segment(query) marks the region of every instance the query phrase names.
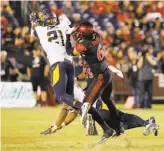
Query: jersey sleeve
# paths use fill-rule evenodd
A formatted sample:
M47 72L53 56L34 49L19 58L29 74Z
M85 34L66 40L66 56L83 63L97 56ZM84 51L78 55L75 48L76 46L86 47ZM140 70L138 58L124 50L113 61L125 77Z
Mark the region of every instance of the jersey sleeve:
M86 51L87 50L85 46L84 45L80 43L76 43L75 48L79 53L82 53Z

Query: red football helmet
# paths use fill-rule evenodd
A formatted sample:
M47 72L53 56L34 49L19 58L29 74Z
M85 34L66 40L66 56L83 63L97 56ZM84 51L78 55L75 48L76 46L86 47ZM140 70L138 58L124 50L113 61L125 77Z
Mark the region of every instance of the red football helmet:
M93 39L93 38L95 34L94 28L92 24L88 22L83 22L81 23L75 27L75 31L73 32L74 40L78 40L83 38L88 39Z

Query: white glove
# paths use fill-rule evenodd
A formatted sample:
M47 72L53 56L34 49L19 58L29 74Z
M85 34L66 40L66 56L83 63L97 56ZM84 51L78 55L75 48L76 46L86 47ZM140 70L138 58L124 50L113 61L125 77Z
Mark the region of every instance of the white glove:
M113 66L109 65L108 68L113 72L117 74L117 76L122 77L120 78L124 78L123 75L123 73L119 70Z

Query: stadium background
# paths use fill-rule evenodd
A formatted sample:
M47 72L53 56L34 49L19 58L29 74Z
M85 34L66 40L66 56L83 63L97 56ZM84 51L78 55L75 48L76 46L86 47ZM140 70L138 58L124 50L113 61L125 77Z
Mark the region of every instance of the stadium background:
M116 76L114 78L114 95L115 101L121 100L124 102L127 98L127 96L132 96L132 90L130 80L127 76L130 68L130 60L127 52L133 50L140 56L144 50L142 44L147 45L153 52L153 56L158 60L158 64L154 69L153 96L153 102L164 100L163 76L164 70L163 64L164 52L164 2L151 1L137 2L130 1L118 2L114 1L110 2L100 2L74 1L70 2L54 1L49 2L39 1L1 1L1 50L5 50L8 54L8 57L14 67L18 68L21 73L23 73L23 77L19 77L13 72L9 72L8 87L12 87L11 82L18 82L17 85L21 87L21 83L28 82L26 71L28 64L31 60L32 52L39 41L32 41L30 37L30 29L29 14L33 11L41 10L50 6L54 9L58 8L68 16L72 22L72 25L83 20L87 20L94 24L97 30L101 35L104 41L104 45L109 63L115 66L123 72L125 77L121 79ZM99 136L91 137L86 137L84 128L80 124L80 120L78 117L73 124L54 134L42 137L38 134L50 125L51 125L59 113L61 106L58 106L54 108L39 108L35 109L23 108L0 108L1 125L1 129L0 133L1 137L0 144L2 150L7 150L18 151L22 150L43 151L55 150L64 151L76 151L91 150L91 146L98 140L101 135L101 130ZM115 151L120 150L125 151L163 151L164 146L163 141L164 143L164 120L163 122L164 106L161 104L157 105L153 105L153 110L128 110L128 113L136 114L146 119L151 116L155 116L160 126L159 136L155 137L151 135L147 137L142 135L143 129L137 129L129 131L119 138L115 139L109 139L106 144L93 148L96 151L105 150ZM15 101L21 104L22 98L23 98L25 102L35 99L30 96L28 89L25 89L24 94L21 95L20 103L17 99ZM5 97L9 95L13 97L15 92L12 90L5 92ZM51 87L49 87L49 100L53 100L53 95ZM77 82L84 88L86 79L82 79ZM81 66L78 58L74 59L77 62L78 70L81 70ZM118 109L125 111L123 105L117 104ZM2 90L3 87L2 82L0 89ZM56 102L48 102L52 105ZM45 53L41 54L45 57Z
M22 2L18 1L2 1L1 6L1 31L2 35L1 44L1 50L4 50L8 52L8 56L14 67L18 68L23 75L20 79L14 72L10 72L8 81L28 81L26 70L31 58L33 50L37 44L39 40L32 40L30 36L30 29L29 14L33 11L37 11L50 8L59 15L64 12L71 21L73 25L85 20L90 21L96 28L97 32L101 34L103 41L103 45L108 62L122 71L125 77L123 80L117 77L114 77L114 93L116 101L121 100L125 101L128 95L132 95L132 90L130 82L130 77L127 78L128 72L130 72L130 61L128 52L133 51L137 52L137 58L145 54L142 52L146 51L145 47L150 50L158 62L158 65L154 67L153 97L153 100L164 100L164 88L162 84L163 82L163 77L160 73L164 73L164 67L163 63L164 53L164 2L156 2L150 1L146 2L132 2L128 1L116 2L97 2L81 1L77 2L75 1L69 2L55 1L26 1ZM82 66L79 58L75 58L77 72L82 71ZM85 83L86 79L84 78L77 82L83 87L87 84ZM49 96L52 100L52 92L50 92ZM44 51L41 55L45 56ZM51 102L50 105L55 104Z

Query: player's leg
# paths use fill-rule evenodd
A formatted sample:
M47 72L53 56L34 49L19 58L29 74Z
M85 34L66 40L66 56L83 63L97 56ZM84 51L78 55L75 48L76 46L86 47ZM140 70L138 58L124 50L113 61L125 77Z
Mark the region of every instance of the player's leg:
M57 119L54 125L40 133L41 134L47 135L48 134L55 133L59 128L60 130L61 125L65 119L68 114L68 105L67 104L63 104L62 109L61 109Z
M61 97L62 96L65 94L73 95L74 89L74 67L71 63L67 62L59 62L61 63L57 63L53 66L52 77L53 89L56 96L56 99L61 102L62 102Z
M41 79L40 86L41 90L41 94L42 106L45 107L47 102L47 87L48 83L46 79Z
M59 63L55 63L52 68L52 84L53 90L55 94L56 100L60 103L62 103L60 99L61 96L65 94L66 90L66 73L65 66L63 62L57 62Z
M122 112L119 109L118 111L120 122L121 122L123 126L122 126L125 130L139 127L145 127L144 135L147 135L151 133L152 131L156 137L158 134L158 132L159 126L157 125L154 117L150 117L150 119L146 120L145 120L138 116L133 114L130 114ZM98 109L97 109L99 113L110 127L114 129L115 128L115 124L114 126L113 121L110 110Z
M57 131L56 130L60 129L60 128L62 124L66 118L69 112L68 109L69 106L67 104L63 104L62 109L61 109L57 119L54 125L53 126L53 130L52 128L53 132L52 130L53 133Z
M34 91L34 96L36 100L36 104L35 107L40 107L41 103L40 101L40 97L37 92L38 91Z
M81 103L73 98L74 97L67 95L69 94L65 94L62 98L63 102L65 102L71 106L72 106L78 109L81 109L82 105L82 103ZM96 121L100 124L103 129L108 129L108 127L104 121L100 116L98 112L93 108L90 108L92 109L88 112L91 114L92 114L93 118L95 118ZM97 79L92 80L95 82L91 84L93 85L91 86L94 86L94 83L98 82L97 81Z
M148 124L148 121L143 120L143 119L136 115L132 114L124 113L120 111L118 111L120 119L120 121L124 123L124 122L127 123L125 122L134 123L136 124L136 127L140 127L144 126ZM128 126L128 128L125 127L125 129L129 129L132 127ZM134 127L133 125L132 128Z
M45 91L41 91L41 97L42 103L42 107L45 107L46 106L47 98L47 92Z
M74 92L74 67L72 63L68 62L66 62L66 61L62 63L61 68L61 69L64 68L65 74L66 77L67 75L67 80L65 80L65 85L66 85L65 87L66 91L65 93L73 96ZM68 115L68 105L64 104L64 108L61 111L59 115L59 117L56 124L58 128L60 125L61 127L61 125L65 119L67 115L71 118L69 118L70 120L70 121L75 119L72 119L72 114L70 115ZM61 97L63 95L62 93ZM62 69L61 71L63 71Z
M150 108L152 107L152 87L153 81L152 80L148 80L146 81L146 85L145 89L147 93L147 106L145 107Z
M66 113L65 115L63 111L65 110L62 109L59 115L57 120L53 126L52 128L51 126L51 133L57 132L56 131L61 129L73 122L76 118L78 114L78 110L73 109L75 110L69 110L68 112L64 112Z
M39 107L40 105L40 97L37 92L38 82L38 80L36 79L31 79L33 89L35 100L36 98L36 103L35 107Z
M84 102L90 102L88 103L92 104L97 100L100 95L102 99L108 107L109 108L112 110L112 114L116 117L118 117L118 114L115 106L110 99L110 98L112 91L112 85L111 81L113 76L113 72L112 74L111 70L107 69L103 74L98 74L100 75L96 78L94 78L92 82L86 92L86 95L84 99Z
M110 101L110 97L112 92L112 85L111 81L113 74L109 69L107 70L101 75L100 74L98 78L93 80L86 93L87 94L85 98L84 99L89 101L90 103L94 103L101 94L101 97L102 99L111 111L113 119L113 123L115 123L115 129L118 136L120 133L120 123L118 119L118 114L115 106L111 100Z
M136 116L132 114L130 114L124 113L118 110L119 115L120 119L120 121L123 125L123 127L125 130L134 128L146 126L144 125L148 124L149 120L146 120L146 121L137 116ZM115 126L112 121L114 120L112 119L110 110L98 109L97 109L100 114L106 122L111 128L114 128Z
M68 114L64 121L61 125L61 127L64 127L68 125L75 120L78 114L78 110L72 109L70 109Z
M83 103L83 102L85 95L84 91L79 87L75 84L74 87L74 98L80 102Z
M101 108L97 109L97 110L101 116L102 118L103 116L103 118L108 125L110 127L114 129L115 127L113 124L109 110L103 109L99 109ZM94 123L94 128L92 132L94 132L89 134L90 135L95 135L99 133L97 132L95 124Z
M109 69L105 71L102 75L101 77L101 75L96 79L93 80L88 89L86 93L86 97L83 99L90 102L91 104L95 102L99 96L100 96L100 94L102 99L111 111L112 117L113 119L113 123L115 123L115 131L116 129L119 135L120 131L120 123L118 119L118 115L115 105L113 103L110 99L110 98L112 91L112 85L111 81L113 76L113 73Z
M63 122L60 126L62 128L67 125L71 123L71 122L75 120L78 114L78 110L74 109L73 108L69 106L68 109L69 107L69 112L67 116ZM85 95L82 89L75 84L74 87L74 96L76 100L79 100L79 102L83 102L83 100ZM60 119L61 121L61 118Z
M65 63L65 68L67 77L66 88L66 93L70 95L74 95L74 82L75 72L74 65L73 64L69 62L65 62L64 65Z
M113 127L116 132L116 135L120 135L122 133L121 131L122 129L120 127L120 122L118 113L116 108L114 104L111 100L110 97L111 97L112 89L112 83L110 82L105 88L103 92L102 93L101 97L103 101L107 106L110 111L110 115L112 119L112 123Z
M108 137L112 136L112 135L114 131L108 126L104 120L100 115L96 109L91 106L88 112L88 113L92 115L93 119L101 126L104 132L103 139L102 139L98 142L101 143L105 141ZM75 98L67 94L65 94L65 95L61 97L63 101L64 102L65 102L69 105L76 108L77 109L81 109L83 105L82 103L74 99Z
M52 72L52 84L53 90L55 94L55 98L56 96L57 101L61 103L61 96L63 96L66 92L66 72L64 62L57 62L59 63L55 63L51 68ZM64 104L62 109L61 110L57 119L56 124L55 124L46 130L40 133L43 134L49 134L56 131L56 130L61 124L65 119L66 115L67 117L68 112L67 107L68 109L68 105Z
M82 109L82 117L81 121L83 125L85 125L87 117L88 112L91 105L94 104L95 101L97 100L104 88L108 83L106 85L106 80L104 80L104 78L103 74L100 74L96 77L94 77L91 83L86 91L86 94L83 101L84 103Z
M118 110L119 117L120 119L120 123L121 121L123 123L123 127L125 130L134 128L139 127L146 126L144 125L148 124L148 120L146 120L146 121L135 115L131 114L124 113ZM112 118L110 110L98 109L98 110L100 114L109 126L114 129L115 127L115 125L113 123L113 118Z
M66 104L63 104L63 105L62 109L61 109L57 119L55 123L56 127L60 127L63 122L66 118L68 114L69 110L68 112L68 107L70 107Z
M151 131L155 134L153 135L157 135L158 130L159 126L157 125L154 117L149 118L151 119L145 120L138 116L134 114L122 113L124 112L118 111L121 123L122 122L125 130L126 129L130 129L140 127L145 127L144 134L145 135L147 135L151 133Z
M88 113L91 113L94 120L96 120L101 126L104 131L104 134L100 141L100 143L102 142L112 135L114 131L109 127L98 112L98 111L93 108L92 108L89 110L90 104L92 105L98 98L102 93L104 89L108 84L110 81L112 77L111 73L110 75L107 69L103 74L99 74L96 78L94 78L87 90L86 93L86 97L85 95L84 102L88 102L86 103L88 104L84 103L83 107L85 108L82 111L82 123L85 125L87 117L87 110L88 111L89 111ZM89 101L89 105L88 103Z
M139 106L142 108L144 108L144 104L145 94L145 84L144 80L140 80L142 81L139 81Z
M111 114L110 110L102 109L97 109L100 115L101 115L108 125L109 126L114 129L115 129L116 125L115 126L115 122L113 122L115 119L114 120Z

